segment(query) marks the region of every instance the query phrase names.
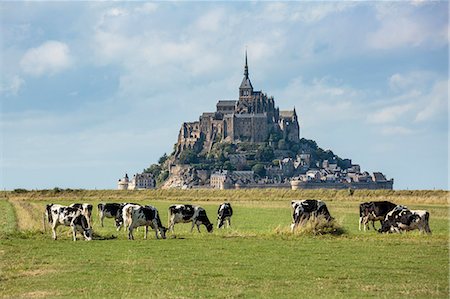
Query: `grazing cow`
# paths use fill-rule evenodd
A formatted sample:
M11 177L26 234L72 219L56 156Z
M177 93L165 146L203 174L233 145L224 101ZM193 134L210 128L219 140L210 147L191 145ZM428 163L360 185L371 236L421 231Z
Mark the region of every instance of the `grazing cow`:
M328 221L334 220L333 219L330 214L326 205L323 201L319 200L315 200L307 199L309 200L293 201L292 200L291 204L293 211L293 221L291 225L291 232L299 225L304 225L311 217L311 216L315 217L322 216Z
M382 227L378 231L382 233L385 232L395 232L408 231L418 229L421 233L425 232L431 235L431 231L429 225L429 215L428 211L424 210L409 210L407 207L399 205L387 214L385 219L382 223Z
M380 221L380 224L384 220L388 212L389 212L396 207L396 204L392 203L388 201L373 201L371 202L365 202L360 204L360 213L359 226L359 230L361 230L361 224L363 224L364 230L369 229L369 221L372 221L372 225L374 230L376 230L374 225L375 221Z
M76 241L76 232L78 231L82 232L86 240L92 240L92 230L90 226L87 218L80 209L73 207L67 207L55 204L48 204L46 207L46 214L48 221L52 227L53 239L57 240L56 229L59 225L71 226L73 235L73 241Z
M72 204L68 207L73 207L81 210L83 215L85 215L89 222L89 225L92 226L92 217L93 205L86 203L80 204L82 203L75 203L73 204Z
M208 232L212 232L213 228L213 224L209 220L207 216L206 212L202 207L190 205L171 205L169 208L169 216L168 214L169 222L168 229L174 232L174 225L177 223L185 223L192 222L191 233L195 225L197 226L198 232L200 232L200 228L199 228L201 224L205 225Z
M124 228L125 232L128 229L131 224L132 219L128 216L130 215L126 213L129 207L137 208L142 207L141 205L134 203L123 203L122 206L121 218L119 219L122 221Z
M229 228L231 225L231 217L233 214L233 210L230 203L226 202L220 205L218 209L218 224L217 229L221 228L224 224L226 220Z
M128 228L128 239L134 240L133 232L134 228L141 226L145 226L145 232L144 239L147 239L148 230L148 226L152 227L155 231L156 238L158 239L158 230L162 238L165 239L166 237L165 232L166 234L167 229L162 225L159 214L156 208L148 205L146 206L127 205L126 210L126 218L132 220Z
M114 218L115 220L115 225L118 231L119 230L120 230L123 221L122 212L123 204L115 203L101 203L97 205L99 206L98 207L99 216L101 223L102 228L104 226L104 222L103 221L105 217L108 218Z

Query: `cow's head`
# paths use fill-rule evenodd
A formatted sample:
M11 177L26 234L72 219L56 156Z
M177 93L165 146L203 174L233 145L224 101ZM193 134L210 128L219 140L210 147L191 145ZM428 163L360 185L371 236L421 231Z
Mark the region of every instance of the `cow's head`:
M217 228L220 229L224 224L224 220L219 214L218 219L218 224Z
M117 230L119 230L121 228L123 221L122 217L116 217L115 220L115 225Z
M211 223L205 223L205 226L208 232L211 233L213 230L213 224Z
M159 229L161 236L163 239L166 239L166 233L168 229L166 227L162 226L159 228Z
M297 205L297 206L294 211L293 214L293 218L295 220L293 221L297 223L302 215L303 215L305 211L304 210L303 206L301 205Z
M391 219L387 219L383 221L381 221L381 228L377 231L380 233L387 233L391 231L391 228L393 224L393 221Z
M88 228L83 230L83 234L86 240L88 241L92 240L93 234L93 233L91 228Z
M82 231L85 238L88 241L92 240L93 234L92 228L91 228L87 218L85 215L79 214L73 221L79 227L81 226Z

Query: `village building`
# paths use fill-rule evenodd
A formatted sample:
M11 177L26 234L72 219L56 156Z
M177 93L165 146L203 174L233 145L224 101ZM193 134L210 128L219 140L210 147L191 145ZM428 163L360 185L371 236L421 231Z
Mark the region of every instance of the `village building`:
M118 190L135 190L150 189L154 189L156 186L156 182L152 174L150 173L142 173L140 174L138 173L132 176L134 177L130 180L127 174L121 179L118 180Z

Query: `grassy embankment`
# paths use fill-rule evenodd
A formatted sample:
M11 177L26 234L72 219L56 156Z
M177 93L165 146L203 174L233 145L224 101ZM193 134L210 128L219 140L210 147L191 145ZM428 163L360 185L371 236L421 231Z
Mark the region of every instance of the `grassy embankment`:
M154 191L138 192L94 191L58 192L46 191L17 194L4 192L0 205L6 216L0 223L0 297L158 297L171 298L202 297L350 297L423 297L448 298L449 251L448 246L449 223L447 198L449 192L437 191L357 191L350 197L347 191L238 190L234 191L188 190ZM149 240L142 240L142 230L135 233L136 241L127 241L123 231L115 232L111 218L105 221L105 227L101 228L95 214L94 227L99 240L72 243L69 229L59 228L60 241L52 241L49 229L43 234L42 213L44 205L51 202L65 204L76 202L135 201L156 206L161 212L163 223L167 223L167 207L173 203L194 201L205 207L211 220L215 220L217 203L228 199L234 204L233 229L191 235L189 223L175 225L175 233L166 240L155 240L154 235L149 233ZM412 208L427 208L431 214L430 224L434 235L421 235L415 232L399 235L380 235L372 231L358 232L358 203L362 201L386 199L408 205ZM288 228L291 217L289 205L290 199L317 198L326 200L330 211L345 232L339 236L307 236L288 233Z

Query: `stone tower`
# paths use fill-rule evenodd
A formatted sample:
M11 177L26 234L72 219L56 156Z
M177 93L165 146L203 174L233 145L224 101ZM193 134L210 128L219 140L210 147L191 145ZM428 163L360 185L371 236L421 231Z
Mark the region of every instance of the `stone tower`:
M245 62L244 73L244 77L239 88L239 100L246 100L250 99L253 93L253 87L249 78L248 66L247 57L247 50L245 53Z

